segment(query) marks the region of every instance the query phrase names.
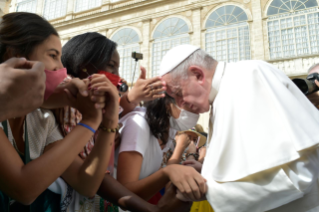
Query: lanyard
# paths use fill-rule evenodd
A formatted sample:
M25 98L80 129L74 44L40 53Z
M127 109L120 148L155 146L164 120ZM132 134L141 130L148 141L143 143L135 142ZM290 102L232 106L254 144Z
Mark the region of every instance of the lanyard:
M26 164L30 162L30 156L29 145L28 138L27 123L25 119L25 128L24 133L25 137L24 142L25 140L25 153L23 159L24 163ZM3 129L7 137L8 137L8 129L7 120L6 120L2 122ZM9 197L8 211L11 211L10 205L12 204L10 203L12 199ZM25 210L26 208L28 211L32 211L31 210L30 206L25 206Z
M25 128L24 133L25 137L24 142L25 140L25 151L24 158L23 160L25 164L29 163L30 161L30 156L29 145L28 138L27 123L25 119ZM7 120L2 122L3 128L6 135L8 138L8 131Z

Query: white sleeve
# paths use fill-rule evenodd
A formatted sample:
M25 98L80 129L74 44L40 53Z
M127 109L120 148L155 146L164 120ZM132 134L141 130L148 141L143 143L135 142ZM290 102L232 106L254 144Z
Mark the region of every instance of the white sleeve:
M126 120L121 130L121 145L119 151L119 153L127 151L134 151L139 152L144 158L144 155L149 144L150 140L150 130L147 122L143 116L136 114Z

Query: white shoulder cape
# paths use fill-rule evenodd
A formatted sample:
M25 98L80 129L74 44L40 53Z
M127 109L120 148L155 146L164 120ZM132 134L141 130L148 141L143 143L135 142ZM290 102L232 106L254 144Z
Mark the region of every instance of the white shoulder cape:
M214 75L212 88L218 91L217 95L212 106L213 113L210 118L213 123L213 132L203 167L203 176L211 176L215 181L224 182L237 180L258 172L272 168L295 160L300 157L300 151L317 146L319 142L319 112L304 95L285 74L268 63L260 61L243 61L235 63L227 63L219 62Z

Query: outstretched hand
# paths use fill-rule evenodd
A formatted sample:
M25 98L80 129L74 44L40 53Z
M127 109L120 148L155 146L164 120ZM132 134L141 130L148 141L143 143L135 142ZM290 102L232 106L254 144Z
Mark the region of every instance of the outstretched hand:
M166 190L164 195L160 200L157 206L158 206L159 210L157 211L164 212L170 211L179 212L189 212L192 204L192 202L188 202L180 200L176 197L176 187L171 184Z
M155 99L164 97L165 96L164 92L166 89L166 85L165 81L162 81L161 77L155 77L150 79L146 79L146 69L143 67L141 67L141 73L138 79L133 87L128 93L128 98L130 102L137 104L142 101L150 101Z
M170 180L179 190L185 197L192 200L197 201L203 197L206 194L207 190L206 179L203 178L195 169L191 167L174 164L164 167L166 175L168 176Z

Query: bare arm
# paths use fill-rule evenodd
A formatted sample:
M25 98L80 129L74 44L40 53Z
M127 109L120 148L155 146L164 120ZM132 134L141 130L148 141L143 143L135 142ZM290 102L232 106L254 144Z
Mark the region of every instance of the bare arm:
M98 195L107 200L118 205L119 206L133 212L167 212L171 211L178 212L189 212L190 207L192 203L185 203L179 200L174 196L176 195L175 190L171 187L167 190L157 206L151 204L142 199L138 196L126 188L120 183L111 176L106 174L98 191Z
M70 134L51 148L38 158L25 165L23 163L21 159L2 130L0 130L0 144L4 151L4 153L0 155L0 169L2 170L0 174L0 190L2 191L11 197L25 204L30 204L52 183L67 169L87 142L93 135L92 131L82 126L76 126ZM89 100L88 97L84 97L78 95L76 104L82 114L83 118L81 122L95 129L97 129L102 119L102 109L97 110L94 106L95 103Z
M181 161L182 153L183 155L184 151L190 143L190 140L187 134L183 133L175 136L176 146L172 155L170 159L168 160L167 165L172 164L179 164Z
M207 191L206 181L194 168L175 164L169 165L157 171L151 175L143 179L138 180L140 172L143 159L142 155L136 152L123 152L119 154L117 171L117 175L118 181L130 190L142 198L147 200L166 185L170 180L184 195L194 199L198 199L202 197Z
M141 154L137 152L123 152L119 154L117 172L117 180L121 183L131 191L139 196L144 199L147 200L152 197L155 193L159 191L169 182L169 177L165 176L163 170L161 169L149 176L143 179L138 180L143 160L143 158Z
M67 183L73 187L76 191L85 196L91 197L95 195L104 177L105 172L107 168L111 154L111 152L114 142L115 136L115 132L109 132L100 130L94 146L91 152L88 156L84 161L78 156L68 169L64 172L62 176ZM103 115L102 125L107 129L114 129L117 127L118 119L118 111L119 107L118 102L118 92L115 86L103 75L93 75L90 81L93 90L97 88L94 92L95 95L100 95L104 96L107 101L105 108L106 111ZM90 104L94 104L93 102Z
M2 129L0 131L0 144L3 152L0 156L0 169L2 170L0 176L0 190L9 196L24 204L30 204L52 183L64 172L84 146L87 141L92 135L93 133L89 130L80 126L76 126L71 134L65 137L62 142L52 148L36 159L25 165L22 161L20 157L7 138ZM96 127L96 126L90 125Z

